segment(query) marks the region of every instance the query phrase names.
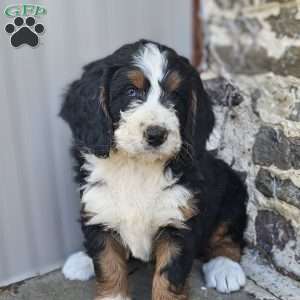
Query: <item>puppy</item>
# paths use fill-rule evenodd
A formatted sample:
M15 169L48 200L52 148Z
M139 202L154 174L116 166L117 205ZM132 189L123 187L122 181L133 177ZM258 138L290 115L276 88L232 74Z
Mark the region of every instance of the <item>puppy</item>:
M214 126L214 118L210 100L204 89L198 73L187 60L168 47L146 40L123 46L111 55L86 66L81 78L70 85L59 115L69 124L73 134L72 152L76 162L76 179L79 184L81 193L81 221L87 255L92 259L97 281L96 299L130 300L128 288L127 259L131 256L146 262L153 261L155 265L152 293L152 300L188 299L188 279L194 258L200 257L204 260L203 270L207 286L226 293L240 289L245 283L245 276L239 264L244 243L243 236L246 224L246 213L247 191L240 179L229 166L206 151L206 142ZM71 272L76 271L74 264ZM68 266L65 270L68 276Z

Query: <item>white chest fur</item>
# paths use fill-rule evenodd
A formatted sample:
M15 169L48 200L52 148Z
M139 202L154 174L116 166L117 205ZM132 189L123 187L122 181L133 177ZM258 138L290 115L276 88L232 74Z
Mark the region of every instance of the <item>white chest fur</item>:
M147 261L150 258L153 238L158 229L169 224L176 226L181 226L184 219L182 212L182 208L188 207L188 202L191 198L191 194L185 187L178 185L170 172L165 175L163 165L160 161L153 162L149 162L133 159L121 154L112 153L109 158L101 159L93 155L85 155L86 161L84 168L90 172L84 192L82 197L82 201L85 205L85 212L92 216L86 225L99 224L103 224L119 233L125 245L129 247L134 257Z

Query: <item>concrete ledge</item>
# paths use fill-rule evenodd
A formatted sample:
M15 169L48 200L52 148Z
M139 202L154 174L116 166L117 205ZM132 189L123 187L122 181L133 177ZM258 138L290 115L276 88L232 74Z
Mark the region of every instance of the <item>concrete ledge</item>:
M94 285L94 279L87 282L69 281L65 280L60 271L57 271L41 277L32 279L18 285L14 285L7 289L2 291L0 289L0 300L72 300L93 299ZM201 276L201 265L196 261L191 277L191 300L199 299L204 300L251 300L255 298L244 291L238 293L234 293L230 295L225 295L219 294L212 290L205 288ZM151 300L151 274L152 270L150 266L135 262L130 265L130 287L132 294L134 300Z

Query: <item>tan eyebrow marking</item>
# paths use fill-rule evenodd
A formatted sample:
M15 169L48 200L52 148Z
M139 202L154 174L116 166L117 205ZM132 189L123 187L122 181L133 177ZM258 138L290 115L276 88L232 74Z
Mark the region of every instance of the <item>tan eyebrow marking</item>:
M182 79L178 71L174 71L168 75L166 82L166 88L171 92L177 89L179 86L182 80Z
M143 72L142 72L138 70L132 70L128 72L128 77L133 84L135 86L140 89L143 89L145 86L145 82L146 80L144 75Z

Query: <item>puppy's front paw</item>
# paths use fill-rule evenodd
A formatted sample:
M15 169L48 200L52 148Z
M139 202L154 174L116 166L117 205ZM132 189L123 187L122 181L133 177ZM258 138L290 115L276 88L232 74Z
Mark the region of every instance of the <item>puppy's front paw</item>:
M216 290L222 293L229 293L234 291L238 291L241 287L245 285L246 281L246 277L243 270L239 264L226 257L218 257L211 260L207 263L203 265L203 270L206 282L207 287L212 288L216 288Z
M77 252L69 257L65 263L63 267L62 272L64 275L66 279L73 280L77 280L84 281L88 280L95 275L94 270L94 268L92 260L86 253L82 252Z

